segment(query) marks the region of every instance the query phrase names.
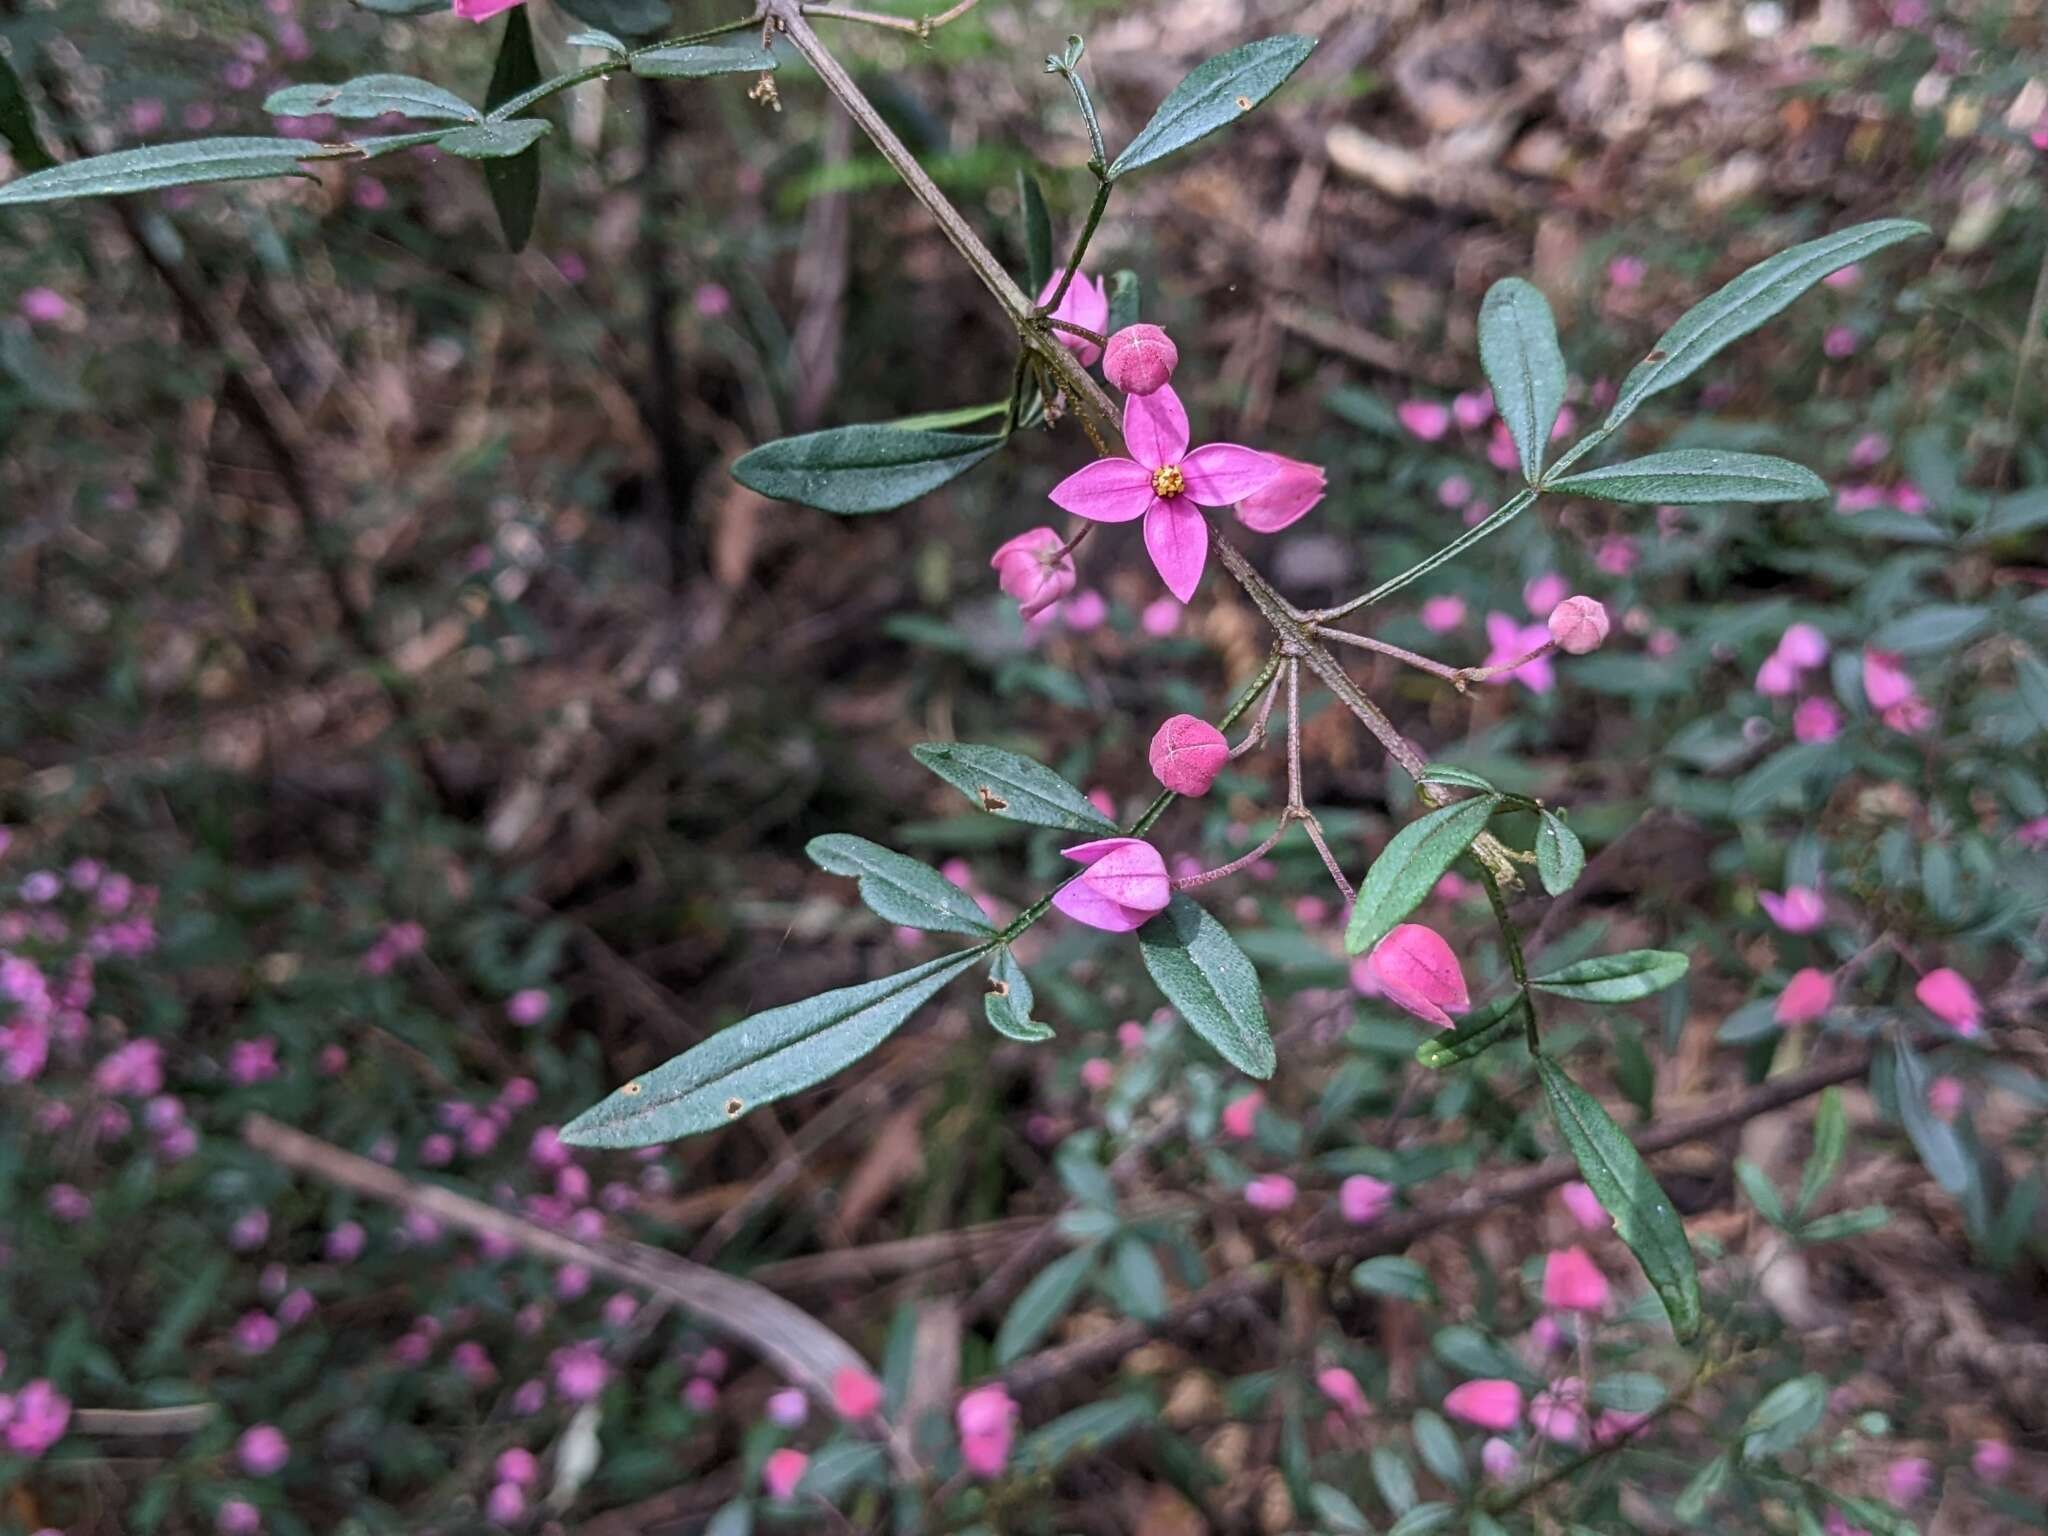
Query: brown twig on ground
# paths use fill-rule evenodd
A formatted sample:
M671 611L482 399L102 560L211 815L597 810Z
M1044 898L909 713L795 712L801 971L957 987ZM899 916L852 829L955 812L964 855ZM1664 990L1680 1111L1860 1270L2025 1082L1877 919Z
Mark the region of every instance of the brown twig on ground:
M539 1257L578 1264L687 1309L707 1324L758 1353L788 1379L829 1403L834 1375L848 1368L871 1373L865 1360L840 1337L799 1308L757 1284L641 1245L623 1241L585 1242L440 1187L417 1180L257 1113L243 1121L242 1136L251 1148L283 1166L404 1209L421 1212L450 1227L506 1240ZM899 1473L914 1479L921 1474L907 1439L894 1425L883 1421L887 1444Z

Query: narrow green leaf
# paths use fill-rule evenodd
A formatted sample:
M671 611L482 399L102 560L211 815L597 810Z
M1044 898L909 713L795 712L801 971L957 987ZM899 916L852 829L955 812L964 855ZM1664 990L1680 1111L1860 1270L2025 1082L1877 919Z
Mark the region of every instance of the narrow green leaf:
M1059 1417L1020 1439L1012 1473L1027 1478L1043 1476L1077 1453L1101 1451L1137 1429L1157 1420L1157 1410L1149 1397L1133 1393L1086 1404Z
M1755 265L1679 318L1625 378L1604 425L1611 430L1633 413L1643 400L1684 380L1723 348L1761 326L1828 274L1901 241L1930 233L1926 225L1913 220L1891 219L1866 223L1787 249Z
M1413 1473L1405 1458L1394 1446L1383 1444L1374 1447L1368 1460L1376 1488L1390 1512L1397 1516L1405 1515L1416 1506L1418 1496Z
M623 1086L562 1128L561 1139L569 1145L615 1148L658 1144L726 1125L748 1111L819 1083L873 1050L922 1005L983 955L982 948L945 955L896 975L835 990L751 1016Z
M1329 1484L1317 1482L1310 1486L1309 1500L1317 1522L1316 1529L1329 1531L1339 1536L1372 1536L1372 1529L1362 1512L1348 1494Z
M1266 1020L1258 973L1222 924L1186 895L1175 893L1167 909L1138 930L1140 949L1146 968L1170 1003L1184 1016L1191 1028L1232 1066L1254 1078L1270 1078L1276 1066L1275 1051Z
M898 428L945 430L978 422L1002 415L1008 408L1007 400L922 413L894 420L886 425Z
M1397 1255L1380 1255L1363 1261L1352 1270L1351 1281L1355 1288L1373 1294L1416 1303L1428 1302L1435 1296L1435 1289L1426 1271L1411 1259Z
M1738 817L1752 816L1772 808L1789 796L1803 800L1808 782L1828 767L1841 761L1839 749L1832 743L1814 742L1791 745L1763 760L1736 782L1730 801L1730 810Z
M1802 1226L1796 1233L1799 1242L1808 1244L1848 1239L1881 1229L1889 1222L1889 1211L1884 1205L1874 1205L1828 1214Z
M1651 1412L1661 1406L1668 1396L1665 1386L1657 1377L1643 1372L1618 1372L1601 1377L1592 1388L1588 1396L1596 1406L1626 1413L1643 1414Z
M1120 269L1112 274L1108 284L1110 307L1107 332L1110 336L1140 320L1141 282L1136 273L1128 269Z
M1029 978L1007 945L996 950L989 974L990 988L984 995L984 1012L992 1027L1008 1038L1026 1043L1038 1043L1054 1037L1054 1030L1031 1017L1035 999Z
M25 172L41 171L56 164L41 142L31 105L19 78L5 53L0 51L0 138L4 138L18 167Z
M1418 1063L1433 1070L1441 1070L1455 1063L1473 1058L1507 1037L1520 1015L1522 996L1517 992L1488 1004L1462 1019L1453 1031L1441 1033L1423 1041L1414 1052Z
M1388 1536L1428 1536L1448 1528L1456 1520L1457 1510L1453 1505L1438 1500L1416 1504L1388 1529Z
M374 159L404 150L438 143L448 130L444 127L430 130L390 135L378 135L351 140L349 147L358 152L364 160Z
M537 144L516 157L487 159L482 169L507 248L516 253L530 240L537 213L541 178L540 153ZM509 13L485 99L486 110L493 113L532 90L543 78L527 11L522 6Z
M1803 466L1774 456L1709 449L1683 449L1657 453L1598 469L1566 475L1545 487L1551 491L1630 503L1681 504L1822 500L1829 494L1824 481Z
M399 74L371 74L337 84L299 84L278 89L265 100L262 110L273 116L301 117L325 114L348 120L376 118L390 112L421 119L471 123L480 122L482 114L466 100L429 81Z
M1681 1492L1673 1507L1673 1515L1683 1523L1691 1524L1700 1520L1726 1483L1733 1469L1731 1458L1724 1453L1716 1456L1701 1466Z
M1531 1372L1517 1356L1480 1331L1467 1325L1452 1325L1438 1330L1432 1337L1431 1346L1437 1357L1458 1371L1477 1378L1501 1378L1527 1383L1533 1379Z
M860 1486L877 1486L884 1483L887 1465L883 1449L872 1441L843 1439L829 1443L812 1456L803 1471L794 1495L797 1501L817 1500L832 1503Z
M1761 1168L1749 1160L1737 1158L1734 1167L1737 1178L1756 1210L1771 1226L1782 1229L1786 1226L1786 1215L1781 1197Z
M969 435L872 424L831 429L772 441L750 451L733 464L731 472L739 482L762 495L844 515L878 512L900 507L972 469L1004 444L1001 434Z
M528 152L550 129L550 123L538 118L519 118L506 121L480 123L455 129L439 139L440 148L461 158L480 160L506 159Z
M1406 826L1391 839L1368 871L1353 908L1344 939L1348 953L1366 953L1427 898L1436 883L1483 830L1499 803L1499 795L1486 794L1464 799L1431 811Z
M1204 62L1173 88L1148 122L1116 158L1106 174L1112 180L1192 144L1252 110L1292 75L1316 46L1315 39L1293 35L1281 35L1249 43Z
M981 936L993 932L975 899L933 868L864 839L841 833L815 837L806 847L806 853L822 870L858 879L861 899L884 921L919 929Z
M673 23L673 11L670 0L556 0L562 9L579 21L627 38L652 36L670 28Z
M1744 1459L1752 1461L1788 1451L1819 1425L1826 1406L1828 1383L1819 1374L1806 1374L1781 1383L1754 1406L1741 1426Z
M1533 486L1540 478L1544 452L1564 399L1566 375L1554 318L1543 293L1522 278L1512 277L1495 282L1483 299L1479 319L1479 344L1482 366L1493 391L1496 408L1518 450L1524 477Z
M998 1329L993 1347L997 1367L1006 1366L1032 1350L1072 1307L1095 1264L1098 1251L1091 1247L1074 1250L1049 1263L1020 1292Z
M1968 1189L1974 1172L1969 1157L1954 1127L1936 1117L1927 1102L1928 1075L1924 1062L1910 1046L1901 1040L1891 1054L1892 1084L1901 1121L1930 1175L1950 1195L1961 1195Z
M1803 1171L1796 1207L1797 1213L1803 1216L1832 1180L1845 1154L1848 1135L1847 1117L1842 1094L1838 1088L1830 1087L1820 1097L1813 1125L1813 1145Z
M1901 615L1878 628L1868 642L1872 648L1912 656L1928 655L1951 650L1976 636L1991 623L1994 614L1986 607L1965 605L1931 605Z
M586 28L568 34L563 41L567 46L592 48L618 55L628 53L628 45L616 35L599 28Z
M1036 825L1100 835L1116 833L1118 829L1081 791L1059 775L1028 758L997 747L960 743L923 743L912 748L912 755L920 764L962 792L981 809L997 817Z
M2015 660L2017 690L2029 713L2039 730L2048 732L2048 664L2031 653L2020 653Z
M344 157L354 152L342 147L315 146L287 138L237 136L142 147L76 160L23 176L0 187L0 205L89 197L128 195L177 186L281 176L307 175L301 162Z
M1576 883L1585 868L1586 856L1583 846L1574 832L1556 815L1546 810L1541 814L1536 839L1536 849L1539 877L1546 891L1553 896L1562 896Z
M1021 167L1017 174L1026 252L1026 292L1034 298L1043 292L1050 279L1053 266L1052 238L1049 214L1037 178Z
M757 74L777 69L776 56L759 47L738 47L701 44L680 44L639 50L630 55L630 66L633 73L644 78L663 79L690 79L732 74Z
M1416 1412L1411 1421L1411 1431L1419 1456L1429 1471L1448 1487L1463 1491L1468 1485L1470 1476L1461 1445L1455 1433L1441 1416L1427 1409Z
M1464 769L1441 763L1433 763L1426 767L1417 782L1464 788L1487 794L1498 793L1496 786L1479 775Z
M1531 985L1539 990L1580 1001L1599 1003L1625 1003L1649 996L1684 978L1689 965L1687 956L1675 952L1641 950L1588 958L1531 980Z
M1537 1067L1554 1119L1585 1180L1615 1222L1616 1230L1637 1258L1664 1305L1678 1339L1691 1340L1701 1325L1701 1300L1696 1266L1682 1222L1634 1147L1597 1101L1583 1090L1549 1057L1541 1056Z
M1112 1250L1111 1272L1115 1276L1120 1297L1132 1316L1148 1323L1165 1317L1168 1308L1168 1294L1165 1276L1149 1244L1135 1235L1126 1235L1115 1243Z

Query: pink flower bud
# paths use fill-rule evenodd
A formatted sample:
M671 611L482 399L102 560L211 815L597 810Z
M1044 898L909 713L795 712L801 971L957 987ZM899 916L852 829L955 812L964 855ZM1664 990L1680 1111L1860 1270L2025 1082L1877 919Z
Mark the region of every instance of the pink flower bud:
M455 17L473 22L481 22L523 3L525 0L453 0L452 9Z
M1985 1439L1976 1442L1971 1459L1972 1470L1979 1479L1988 1483L2000 1483L2009 1473L2013 1463L2013 1455L2010 1445L2001 1440Z
M1982 1010L1980 1001L1972 985L1953 969L1944 967L1927 973L1916 985L1915 996L1922 1006L1964 1039L1974 1038L1982 1032Z
M998 572L1000 590L1019 602L1020 617L1029 620L1058 603L1072 591L1078 574L1071 555L1061 553L1065 540L1050 526L1040 526L1008 540L996 550L989 564Z
M1187 713L1170 717L1161 725L1149 744L1148 759L1154 776L1169 792L1192 797L1204 796L1229 760L1229 746L1222 732L1209 723Z
M1538 619L1544 619L1566 598L1569 589L1563 575L1550 571L1533 579L1523 588L1523 599L1531 615Z
M790 1387L778 1391L770 1396L765 1406L766 1417L772 1424L785 1429L799 1428L808 1418L808 1399L800 1388Z
M1814 1022L1825 1015L1833 1005L1835 987L1832 975L1817 968L1807 967L1796 972L1776 1001L1773 1016L1780 1025L1790 1027Z
M1795 709L1792 722L1795 739L1803 743L1822 743L1834 740L1839 735L1842 724L1841 712L1831 700L1819 697L1812 697L1802 701Z
M1476 430L1484 426L1494 413L1495 405L1491 389L1463 392L1455 396L1451 407L1453 417L1460 428L1469 431Z
M1867 700L1872 708L1881 712L1916 698L1916 690L1910 675L1905 672L1900 657L1894 653L1866 648L1863 654L1863 684Z
M841 1418L850 1421L864 1420L878 1411L882 1403L882 1389L880 1384L868 1371L852 1366L839 1368L832 1379L831 1386L834 1412Z
M1965 1096L1965 1086L1961 1080L1953 1076L1940 1076L1930 1082L1927 1091L1927 1101L1930 1111L1939 1119L1945 1122L1952 1122L1961 1110Z
M1640 286L1647 272L1646 264L1638 256L1623 254L1611 258L1607 267L1607 276L1610 286L1619 290L1632 290Z
M1780 655L1774 653L1761 664L1755 680L1756 691L1767 697L1786 697L1799 690L1799 675L1797 669Z
M1791 886L1782 894L1765 891L1759 893L1758 900L1771 920L1783 931L1793 934L1807 934L1817 929L1825 922L1826 912L1824 899L1818 891L1806 886Z
M1780 639L1775 654L1793 667L1804 670L1819 666L1826 660L1830 652L1829 641L1813 624L1795 623L1787 628Z
M1610 632L1609 618L1603 604L1589 596L1575 595L1558 604L1549 614L1548 627L1551 638L1558 648L1568 654L1583 655L1598 649Z
M989 1479L1000 1476L1006 1468L1015 1431L1017 1408L1002 1385L992 1384L967 1392L956 1407L956 1426L960 1435L963 1462L968 1472L975 1477Z
M1100 334L1107 328L1109 317L1108 293L1103 285L1083 272L1077 272L1058 306L1049 312L1049 316ZM1095 343L1073 333L1053 330L1052 337L1074 352L1083 366L1091 366L1103 350ZM1054 271L1038 297L1040 306L1049 302L1060 285L1065 268Z
M1326 474L1322 467L1276 454L1266 454L1265 458L1278 467L1278 472L1260 488L1237 503L1236 515L1241 523L1254 532L1270 534L1287 528L1319 504L1326 492Z
M795 1448L785 1447L776 1450L767 1457L762 1470L763 1485L770 1499L786 1501L793 1497L808 1465L808 1456Z
M1839 360L1851 356L1858 350L1860 339L1854 329L1847 326L1837 325L1828 329L1823 338L1822 350L1829 359Z
M1151 395L1169 382L1178 362L1178 349L1164 330L1156 325L1140 323L1128 326L1109 336L1102 363L1103 376L1112 384L1132 395Z
M1062 849L1062 856L1084 865L1084 872L1063 886L1053 897L1053 905L1070 919L1110 932L1131 932L1167 906L1172 893L1163 858L1151 845L1137 838L1111 837Z
M1552 1252L1547 1256L1542 1285L1542 1294L1546 1306L1561 1311L1596 1313L1605 1311L1610 1293L1606 1277L1582 1247L1574 1246Z
M1252 1137L1258 1114L1263 1103L1263 1094L1255 1089L1232 1100L1221 1111L1220 1119L1223 1133L1232 1139L1245 1140Z
M550 1008L550 996L543 988L526 988L514 993L506 1004L506 1015L513 1024L523 1027L530 1027L545 1021Z
M1467 609L1464 599L1455 595L1441 595L1427 599L1420 607L1420 621L1433 634L1446 634L1458 628L1466 619Z
M1269 1174L1256 1177L1249 1181L1244 1191L1244 1198L1254 1209L1265 1212L1276 1212L1288 1209L1295 1201L1297 1189L1293 1179L1281 1174Z
M1464 1383L1450 1391L1444 1399L1444 1411L1448 1416L1483 1429L1499 1432L1511 1429L1519 1422L1522 1412L1522 1390L1515 1382L1501 1379L1481 1379Z
M1576 1447L1585 1444L1589 1431L1585 1413L1583 1383L1577 1378L1566 1378L1532 1397L1529 1412L1531 1425L1538 1435L1557 1444Z
M1348 1417L1359 1418L1367 1416L1372 1410L1360 1384L1351 1371L1338 1367L1328 1367L1317 1373L1316 1382L1322 1393Z
M1174 634L1179 628L1183 613L1183 607L1178 601L1170 597L1161 597L1146 605L1140 612L1140 628L1146 635L1156 638L1163 638Z
M1363 1174L1346 1177L1339 1186L1339 1209L1344 1220L1353 1225L1369 1225L1380 1219L1392 1205L1393 1185Z
M1396 414L1402 426L1421 440L1431 442L1441 439L1448 430L1452 419L1450 411L1439 402L1412 399L1403 402L1396 408Z
M495 1524L509 1526L521 1521L526 1512L526 1496L522 1487L510 1482L500 1482L490 1489L485 1502L485 1515Z
M228 1499L221 1504L215 1515L215 1529L219 1536L255 1536L262 1528L261 1514L257 1507L244 1499Z
M1084 1060L1079 1070L1079 1077L1082 1085L1092 1091L1100 1092L1107 1089L1114 1081L1116 1069L1114 1063L1105 1057L1092 1057Z
M244 1472L253 1477L269 1477L281 1470L289 1459L290 1447L283 1433L273 1425L259 1424L245 1431L236 1443L237 1459Z
M30 322L40 324L60 324L69 320L74 312L73 306L63 295L46 286L37 286L24 291L19 300L20 311Z
M1496 1436L1487 1438L1481 1448L1481 1462L1485 1475L1494 1482L1504 1483L1512 1479L1520 1468L1520 1455L1510 1442Z
M1933 1484L1933 1466L1927 1459L1918 1457L1903 1457L1891 1461L1886 1470L1886 1495L1894 1504L1905 1505L1917 1502L1927 1494Z
M1612 1220L1590 1187L1581 1181L1570 1181L1559 1189L1560 1199L1576 1224L1585 1231L1600 1231L1612 1226Z
M682 1394L682 1401L688 1410L697 1414L709 1414L716 1410L719 1399L719 1390L716 1383L699 1375L687 1382Z
M1454 1028L1453 1015L1465 1013L1471 1004L1459 962L1447 942L1436 932L1420 924L1404 923L1391 930L1372 951L1369 962L1389 1001L1440 1028Z

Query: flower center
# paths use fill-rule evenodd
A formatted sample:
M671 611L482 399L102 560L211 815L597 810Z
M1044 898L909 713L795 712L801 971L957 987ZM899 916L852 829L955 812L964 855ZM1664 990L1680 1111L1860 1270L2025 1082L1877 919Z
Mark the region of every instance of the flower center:
M1167 465L1154 470L1152 477L1152 485L1155 495L1163 499L1168 499L1182 495L1185 489L1185 478L1179 465Z

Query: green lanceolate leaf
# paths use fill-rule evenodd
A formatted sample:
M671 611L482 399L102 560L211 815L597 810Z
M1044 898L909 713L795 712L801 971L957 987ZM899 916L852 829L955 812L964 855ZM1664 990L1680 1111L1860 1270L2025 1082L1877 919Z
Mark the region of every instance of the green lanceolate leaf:
M35 122L32 108L18 76L7 56L0 52L0 137L4 139L18 167L24 172L35 172L51 167L56 163L43 146Z
M1110 309L1106 334L1112 334L1140 321L1141 281L1136 273L1128 269L1119 269L1113 273L1108 283Z
M1687 504L1730 502L1776 502L1821 499L1829 494L1823 480L1802 465L1771 456L1728 451L1686 449L1658 453L1598 469L1568 475L1547 484L1551 491L1630 503Z
M528 152L550 129L550 124L541 119L521 118L507 121L482 123L453 130L439 140L440 148L461 158L480 160L507 159Z
M185 185L307 174L301 162L343 157L353 152L343 147L311 146L299 140L268 137L225 137L129 149L73 161L24 176L0 187L0 205L131 194Z
M1701 1301L1696 1266L1682 1222L1636 1150L1600 1104L1576 1084L1554 1060L1539 1056L1537 1067L1556 1125L1588 1185L1614 1220L1617 1231L1635 1255L1665 1307L1678 1339L1693 1338L1701 1323Z
M1073 1305L1094 1266L1098 1253L1092 1246L1075 1250L1046 1265L1019 1294L998 1328L994 1346L996 1365L1006 1366L1034 1348Z
M1482 793L1498 793L1494 784L1475 773L1442 763L1428 765L1420 776L1418 782L1466 788Z
M757 74L776 70L777 61L774 55L759 47L739 47L698 44L680 44L639 50L630 56L630 66L633 74L652 79L690 79L732 74Z
M629 51L627 44L614 34L599 28L586 28L569 34L563 39L566 46L593 48L616 55L623 55Z
M580 21L623 37L648 37L664 31L673 24L673 11L670 0L558 0L561 8Z
M1095 807L1080 790L1059 775L1022 755L992 746L957 743L925 743L911 748L916 760L992 815L1029 824L1101 835L1115 835L1118 827Z
M876 424L837 428L768 442L742 456L731 466L734 479L762 495L844 515L878 512L902 506L973 468L1003 445L1002 434L969 435Z
M483 114L460 97L429 81L399 74L372 74L337 84L299 84L274 91L264 102L263 111L274 116L304 117L323 114L345 119L368 119L391 113L429 120L476 123Z
M1117 1240L1112 1250L1111 1274L1115 1281L1116 1297L1132 1317L1154 1323L1165 1316L1170 1303L1165 1275L1149 1243L1135 1235L1126 1235Z
M1455 1029L1424 1040L1416 1049L1416 1061L1435 1071L1477 1056L1508 1037L1522 1006L1522 994L1514 993L1484 1006L1462 1020Z
M516 157L487 159L482 168L508 250L522 250L531 236L537 211L541 176L540 154L537 144ZM493 112L531 90L542 78L526 8L520 7L509 13L486 96L486 110Z
M1928 1073L1924 1062L1910 1046L1901 1040L1891 1053L1892 1085L1899 1116L1927 1171L1951 1196L1966 1193L1974 1171L1964 1144L1953 1126L1937 1117L1927 1103Z
M1684 380L1727 345L1758 328L1825 276L1900 241L1930 233L1926 225L1910 219L1873 221L1790 248L1755 265L1679 318L1625 378L1604 426L1611 430L1631 415L1643 400Z
M1348 953L1365 953L1420 905L1458 856L1470 846L1500 803L1500 796L1487 793L1435 809L1407 825L1391 839L1369 869L1354 906L1344 939Z
M1027 293L1034 297L1043 292L1050 279L1053 263L1050 217L1037 178L1021 168L1017 173L1026 255Z
M1255 968L1222 924L1186 895L1175 893L1167 909L1137 930L1144 965L1170 1003L1182 1014L1193 1030L1235 1068L1257 1079L1270 1078L1276 1066L1276 1055L1266 1020L1259 979Z
M1008 401L997 401L979 405L967 406L925 413L899 419L887 424L895 427L940 430L971 424L1001 415L1008 409Z
M1414 1261L1399 1255L1381 1255L1366 1260L1355 1267L1351 1276L1353 1287L1369 1293L1412 1302L1427 1302L1435 1296L1434 1287L1426 1271Z
M1151 119L1116 158L1107 173L1111 180L1177 151L1238 119L1275 91L1303 63L1316 45L1315 39L1294 35L1281 35L1249 43L1206 61L1181 81L1161 103Z
M1533 486L1539 479L1546 445L1564 399L1567 373L1559 346L1554 317L1543 294L1524 279L1509 277L1493 284L1483 300L1479 320L1479 343L1482 366L1493 391L1496 407L1517 448L1524 477Z
M1942 604L1923 607L1901 615L1878 628L1867 643L1873 648L1909 656L1922 656L1948 651L1971 640L1988 626L1994 617L1990 609L1979 606Z
M1624 1003L1650 996L1683 978L1689 966L1688 957L1677 952L1640 950L1589 958L1530 980L1535 989L1580 1001L1596 1003Z
M561 1138L570 1145L616 1148L654 1145L725 1125L753 1109L819 1083L872 1051L943 987L978 960L982 948L942 956L894 976L842 988L749 1017L630 1082L562 1128Z
M1730 1457L1726 1453L1716 1456L1700 1467L1681 1492L1674 1506L1673 1513L1681 1521L1689 1524L1696 1522L1703 1516L1727 1481L1733 1469Z
M985 1015L992 1027L1005 1037L1025 1043L1038 1043L1054 1037L1054 1030L1031 1018L1035 998L1027 975L1008 947L1004 946L996 950L989 974L989 989L984 996Z
M1561 896L1575 884L1585 868L1586 854L1580 840L1565 823L1551 812L1545 810L1540 818L1536 841L1536 849L1539 877L1546 891L1553 896Z
M993 932L973 897L938 872L917 861L861 838L840 833L811 839L805 853L823 870L857 878L861 898L876 914L888 922L927 931L955 932L977 937Z
M1743 1454L1746 1461L1787 1452L1821 1423L1829 1390L1825 1378L1809 1373L1780 1384L1753 1408L1740 1427L1744 1437Z
M1848 1123L1842 1094L1838 1088L1830 1087L1820 1097L1813 1124L1813 1145L1803 1171L1795 1211L1802 1217L1832 1180L1845 1153L1848 1135Z

